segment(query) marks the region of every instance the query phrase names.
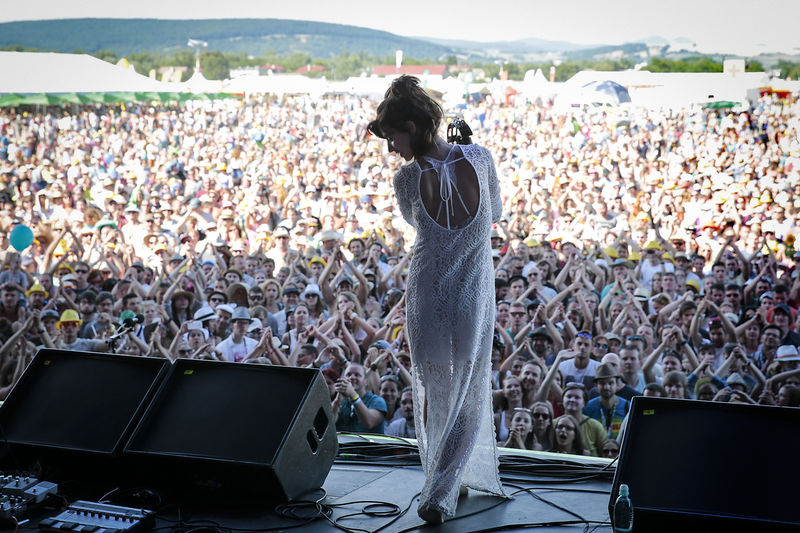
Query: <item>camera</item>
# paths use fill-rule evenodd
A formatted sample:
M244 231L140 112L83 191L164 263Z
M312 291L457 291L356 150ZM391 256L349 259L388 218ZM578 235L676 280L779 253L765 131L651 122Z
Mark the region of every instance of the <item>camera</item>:
M471 136L473 133L471 129L463 119L456 119L449 123L447 129L447 142L453 144L459 144L463 145L467 144L471 144Z

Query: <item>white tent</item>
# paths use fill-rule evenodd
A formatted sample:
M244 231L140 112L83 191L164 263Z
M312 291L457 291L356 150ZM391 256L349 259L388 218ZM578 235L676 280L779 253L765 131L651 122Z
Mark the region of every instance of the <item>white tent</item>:
M558 107L567 107L571 105L585 103L581 99L581 88L592 82L607 80L620 84L628 90L631 100L633 106L673 108L691 105L727 101L746 104L748 98L748 91L768 84L769 78L764 72L744 72L734 76L724 73L657 73L633 70L621 71L596 71L586 70L577 73L565 83L555 102Z
M298 74L277 74L266 76L243 76L228 80L223 84L223 90L228 92L252 94L321 94L326 92L325 81L321 79L314 79Z
M209 80L199 71L195 70L191 77L185 82L181 83L182 91L197 93L210 93L221 92L223 85L223 81Z
M775 91L788 91L794 93L800 93L800 80L795 80L773 79L769 83L765 84L765 87L768 87Z
M546 79L541 69L536 69L536 71L530 70L525 74L521 90L522 94L531 102L538 100L536 99L546 100L551 99L557 92L558 85Z
M7 93L29 94L46 93L130 92L154 92L174 90L171 86L136 73L131 69L126 69L88 55L80 54L13 52L0 52L0 72L5 73L0 79L0 94Z
M361 76L357 77L350 77L346 80L342 82L331 82L331 92L347 93L377 99L382 98L391 83L391 79L387 77L369 76Z

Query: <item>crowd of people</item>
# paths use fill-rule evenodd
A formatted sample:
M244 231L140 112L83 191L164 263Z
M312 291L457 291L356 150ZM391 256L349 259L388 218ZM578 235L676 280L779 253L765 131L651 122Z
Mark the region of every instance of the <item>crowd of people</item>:
M338 430L415 438L404 290L414 235L395 204L392 179L403 161L387 153L385 143L366 132L376 103L356 96L299 96L172 105L78 106L67 108L5 109L0 112L0 245L3 267L0 276L0 397L4 398L40 347L170 358L187 358L319 368L329 385ZM639 395L800 407L800 282L794 245L800 212L800 103L765 96L748 111L609 109L589 107L559 114L547 105L486 99L453 111L470 123L475 139L495 156L504 214L492 233L497 314L492 360L497 443L506 447L609 457L617 455L632 396ZM20 224L32 228L34 243L20 251L9 245L9 233Z

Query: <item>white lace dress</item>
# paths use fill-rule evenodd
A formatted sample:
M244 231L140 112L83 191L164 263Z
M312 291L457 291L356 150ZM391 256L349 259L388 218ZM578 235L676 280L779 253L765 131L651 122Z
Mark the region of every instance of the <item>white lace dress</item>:
M415 228L417 234L407 282L406 313L414 382L415 424L422 463L426 478L419 506L440 510L446 517L455 515L459 486L464 485L476 490L505 496L499 479L491 400L491 352L494 323L494 278L490 244L491 223L501 217L501 203L496 173L491 154L484 148L473 144L454 147L444 162L429 160L435 170L423 172L416 161L402 168L394 178L394 189L403 218ZM462 155L475 170L480 185L480 197L477 212L463 227L450 229L435 222L423 205L420 193L420 179L437 179L444 175L447 182L447 167L451 168ZM442 199L461 200L453 180L451 189L441 186ZM428 404L426 422L424 412L426 399Z

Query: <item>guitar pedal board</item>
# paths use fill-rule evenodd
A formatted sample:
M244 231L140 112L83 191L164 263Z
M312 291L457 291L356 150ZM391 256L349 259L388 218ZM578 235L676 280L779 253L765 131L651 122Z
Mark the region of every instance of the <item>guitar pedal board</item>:
M38 479L30 476L0 475L0 519L8 520L14 518L18 520L24 517L28 512L30 508L40 503L50 494L55 494L58 488L56 484Z
M123 533L141 528L150 527L154 521L153 512L149 510L133 508L102 503L78 500L56 516L39 521L39 530L47 532L71 533Z

